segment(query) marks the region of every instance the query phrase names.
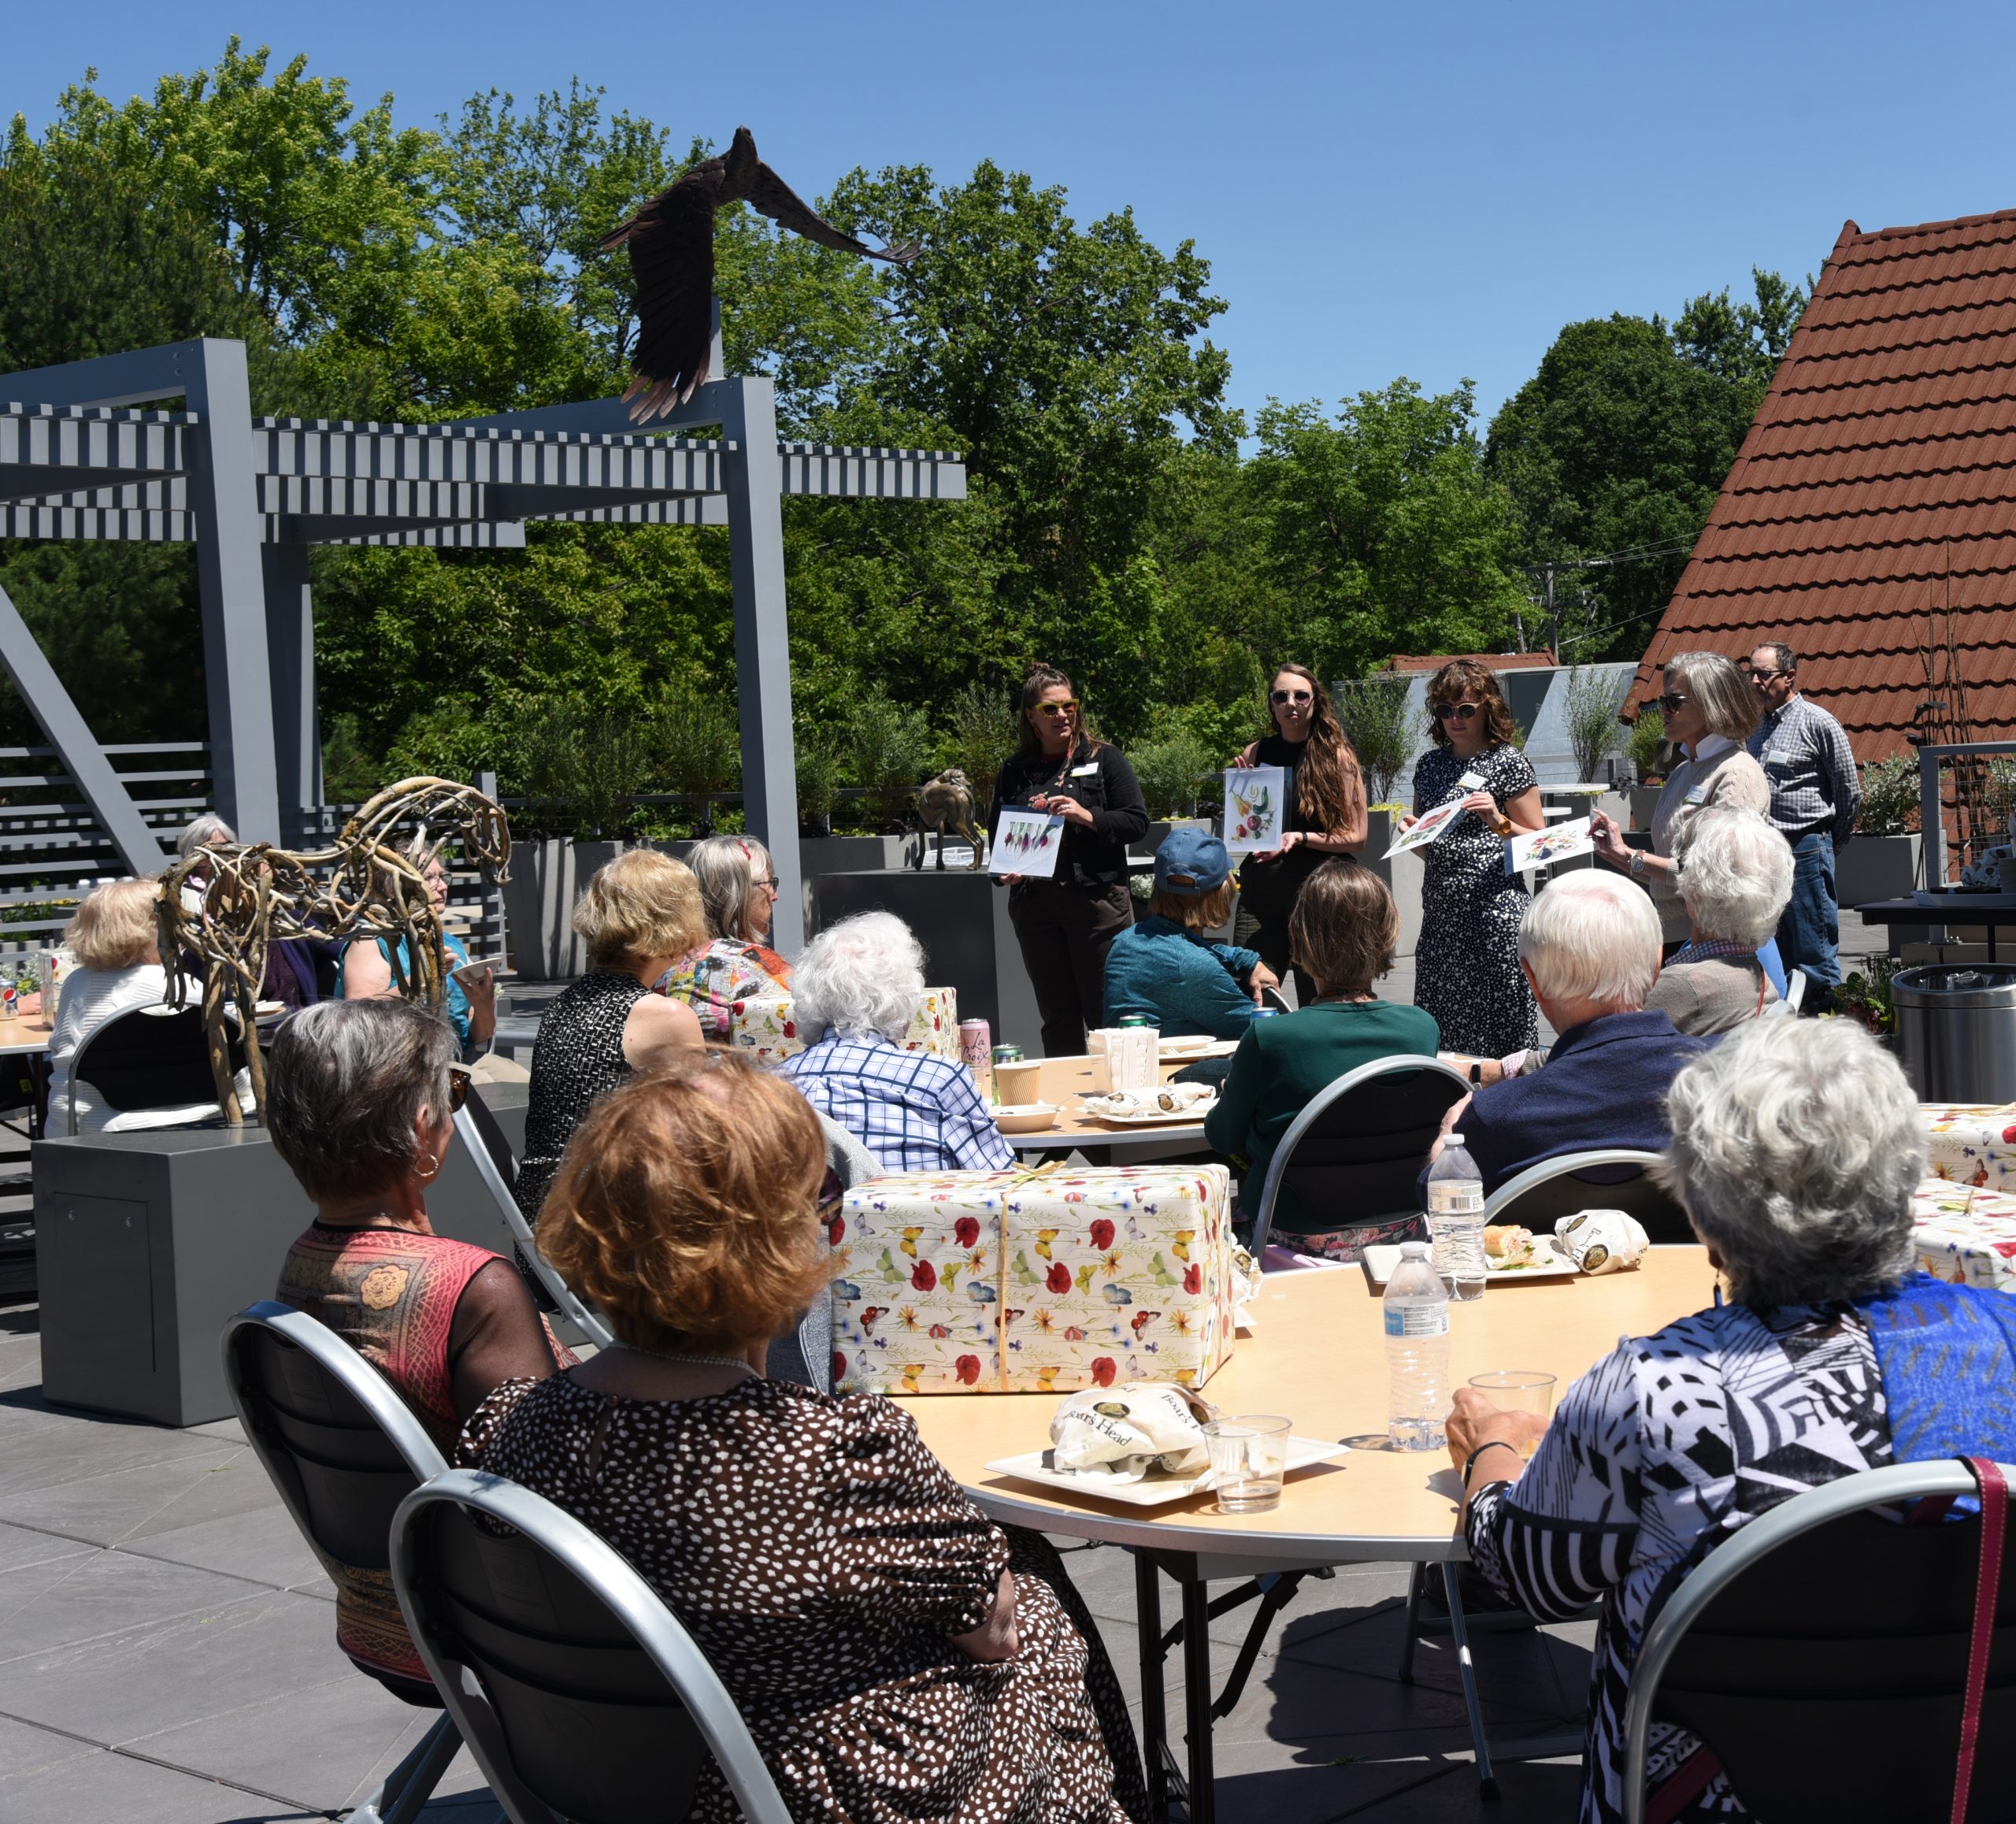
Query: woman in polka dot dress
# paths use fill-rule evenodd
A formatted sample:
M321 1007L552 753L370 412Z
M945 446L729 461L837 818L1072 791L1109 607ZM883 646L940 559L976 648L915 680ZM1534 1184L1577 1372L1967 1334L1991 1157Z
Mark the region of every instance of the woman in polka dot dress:
M541 1247L573 1288L607 1314L618 1345L553 1381L508 1381L479 1407L463 1431L457 1459L530 1487L578 1517L624 1555L663 1597L732 1692L795 1818L841 1823L1119 1824L1146 1817L1145 1792L1125 1706L1089 1620L1047 1544L991 1524L922 1444L907 1414L878 1396L834 1397L762 1377L768 1344L825 1285L828 1270L815 1202L827 1161L817 1120L790 1085L730 1054L632 1083L600 1102L573 1137L541 1219ZM739 1818L726 1783L710 1770L689 1815L699 1824Z

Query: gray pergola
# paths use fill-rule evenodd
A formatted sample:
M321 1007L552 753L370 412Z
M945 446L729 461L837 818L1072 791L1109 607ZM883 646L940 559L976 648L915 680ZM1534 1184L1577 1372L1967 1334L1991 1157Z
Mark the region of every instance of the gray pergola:
M639 434L616 399L431 424L365 424L252 417L243 344L206 339L0 377L0 537L193 542L197 548L213 777L217 809L245 840L284 841L322 803L308 547L316 543L520 548L530 521L728 527L745 804L748 826L774 853L779 884L776 940L794 950L803 936L780 499L785 495L939 501L965 498L964 465L947 453L780 442L773 382L743 376L710 382L670 418ZM0 660L128 868L150 873L164 862L158 843L11 601L0 590ZM130 409L180 396L185 410ZM717 440L665 433L718 426Z

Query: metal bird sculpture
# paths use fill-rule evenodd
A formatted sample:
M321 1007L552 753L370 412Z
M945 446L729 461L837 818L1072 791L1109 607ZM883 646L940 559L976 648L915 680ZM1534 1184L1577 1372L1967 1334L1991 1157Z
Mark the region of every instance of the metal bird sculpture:
M604 253L627 247L636 283L639 326L630 386L624 394L632 422L644 422L687 402L709 374L714 272L713 235L715 211L723 205L742 200L791 231L820 244L867 258L907 265L921 250L914 240L878 250L832 227L807 206L758 156L750 130L739 126L727 154L697 165L598 243Z

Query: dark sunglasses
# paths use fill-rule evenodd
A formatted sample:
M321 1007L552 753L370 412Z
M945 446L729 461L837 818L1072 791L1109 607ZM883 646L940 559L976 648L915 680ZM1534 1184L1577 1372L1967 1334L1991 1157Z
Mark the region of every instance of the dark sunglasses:
M1468 718L1477 714L1480 706L1474 702L1436 705L1432 710L1436 721L1445 721Z
M1675 693L1668 693L1661 695L1658 700L1662 710L1670 714L1677 711L1692 700L1691 697Z
M1048 718L1054 719L1076 714L1080 706L1077 699L1068 699L1062 702L1042 702L1034 706L1037 711Z
M1754 680L1762 680L1790 674L1781 670L1759 668L1753 665L1747 668L1748 676Z
M1273 704L1278 706L1292 703L1306 703L1313 701L1313 692L1306 690L1294 691L1276 690L1272 691L1270 699Z
M461 1111L467 1101L473 1077L466 1066L451 1064L449 1068L450 1091L449 1103L451 1114Z

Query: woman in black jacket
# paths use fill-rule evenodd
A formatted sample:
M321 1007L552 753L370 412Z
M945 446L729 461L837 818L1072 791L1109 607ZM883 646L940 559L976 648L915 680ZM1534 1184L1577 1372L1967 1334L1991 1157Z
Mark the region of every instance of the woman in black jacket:
M1017 805L1062 815L1065 821L1054 875L1047 880L1002 874L1011 887L1010 911L1041 1015L1043 1053L1051 1057L1083 1053L1087 1029L1102 1019L1106 955L1116 935L1133 921L1127 869L1128 847L1146 835L1149 819L1136 774L1120 751L1086 735L1080 704L1068 677L1040 665L1028 674L1021 695L1020 744L997 775L988 817L990 832L996 830L1002 807Z

